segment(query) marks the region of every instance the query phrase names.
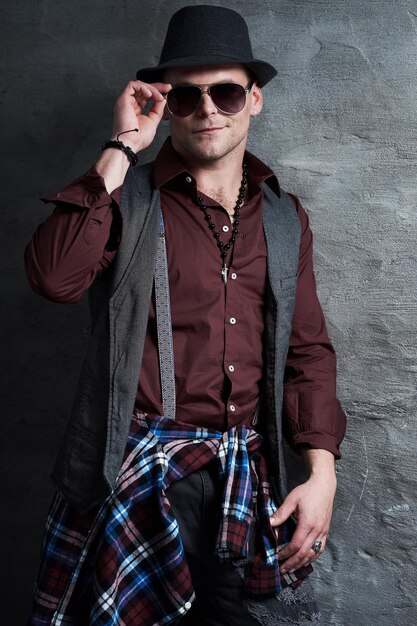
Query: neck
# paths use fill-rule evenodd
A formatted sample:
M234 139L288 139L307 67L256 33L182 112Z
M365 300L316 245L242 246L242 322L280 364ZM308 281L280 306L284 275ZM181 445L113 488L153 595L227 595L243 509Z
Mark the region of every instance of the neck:
M241 182L242 176L243 153L237 158L224 158L220 160L198 163L194 160L183 159L187 168L190 173L196 180L198 190L210 197L218 201L228 210L233 208L235 204Z

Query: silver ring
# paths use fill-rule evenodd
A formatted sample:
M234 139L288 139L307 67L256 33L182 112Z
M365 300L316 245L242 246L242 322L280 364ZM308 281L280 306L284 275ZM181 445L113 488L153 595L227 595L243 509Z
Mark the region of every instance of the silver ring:
M311 549L316 553L314 554L318 554L320 552L322 545L322 541L318 540L317 540L312 544Z

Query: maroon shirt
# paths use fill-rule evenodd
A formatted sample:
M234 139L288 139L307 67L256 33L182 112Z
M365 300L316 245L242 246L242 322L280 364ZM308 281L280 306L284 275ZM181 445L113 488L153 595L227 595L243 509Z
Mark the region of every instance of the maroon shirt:
M262 346L264 297L266 276L266 247L262 225L262 182L266 180L274 188L279 189L278 181L270 169L250 153L245 154L249 178L249 198L240 211L239 232L232 255L228 254L229 278L226 289L220 275L222 264L218 248L198 205L196 184L167 139L157 158L154 167L154 185L160 189L167 243L177 398L177 419L182 422L224 430L240 423L250 425L258 402L262 377ZM120 188L109 196L97 171L93 168L59 193L43 198L47 202L55 202L57 206L52 216L38 228L26 251L27 274L33 288L54 301L76 302L94 280L114 259L120 239L122 218L119 207ZM312 238L307 216L296 198L292 195L302 227L296 304L289 350L285 386L284 415L286 430L292 444L327 449L339 457L338 446L344 434L344 416L334 396L335 380L335 357L327 333L322 311L317 299L312 264ZM162 414L154 298L152 298L135 409L151 414ZM225 243L230 237L231 222L225 209L212 199L200 193ZM321 393L308 393L319 386L323 387Z

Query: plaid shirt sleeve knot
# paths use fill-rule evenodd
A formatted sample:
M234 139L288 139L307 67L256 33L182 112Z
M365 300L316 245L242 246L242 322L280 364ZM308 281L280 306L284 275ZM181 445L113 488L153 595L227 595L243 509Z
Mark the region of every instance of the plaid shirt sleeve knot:
M103 504L83 515L79 514L57 493L48 516L41 566L35 591L35 599L28 626L78 626L82 620L92 626L136 625L157 626L171 623L186 613L195 596L176 521L165 492L168 486L216 458L223 486L222 512L215 550L220 559L231 559L243 568L243 589L248 596L265 597L278 594L283 587L299 584L312 570L311 566L286 575L280 574L277 554L280 546L288 541L293 531L289 522L277 528L271 528L269 517L277 508L271 497L265 460L261 452L262 436L241 424L225 432L172 421L160 416L153 418L138 413L133 418L124 458L115 490ZM249 538L253 527L257 537L255 554L249 554Z

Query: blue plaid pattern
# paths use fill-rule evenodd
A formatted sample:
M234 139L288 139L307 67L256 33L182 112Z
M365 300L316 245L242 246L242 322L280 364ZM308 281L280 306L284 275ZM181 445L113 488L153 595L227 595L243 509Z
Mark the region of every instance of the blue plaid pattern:
M249 596L259 597L275 595L284 587L299 582L310 573L311 567L301 569L291 575L280 575L277 557L279 547L289 539L292 529L288 524L274 530L269 523L269 515L277 508L270 495L265 461L261 453L262 436L240 424L227 432L184 424L158 416L154 418L139 414L134 416L123 463L118 478L116 489L102 505L84 515L79 514L57 494L48 519L42 561L29 626L121 626L160 626L171 623L186 613L195 597L178 527L165 491L169 485L216 459L224 487L221 521L217 539L216 551L220 559L235 559L244 566L243 588ZM256 521L259 551L248 560L249 527Z

